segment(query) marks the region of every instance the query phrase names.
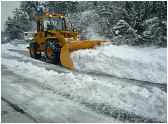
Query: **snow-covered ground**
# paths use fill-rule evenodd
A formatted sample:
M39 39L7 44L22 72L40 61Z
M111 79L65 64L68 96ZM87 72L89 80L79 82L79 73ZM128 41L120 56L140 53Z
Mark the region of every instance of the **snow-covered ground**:
M1 122L4 123L23 123L21 122L30 123L36 123L28 117L23 114L22 114L14 109L6 102L2 100L1 101L1 118L2 118Z
M45 64L38 60L34 60L29 57L13 51L7 49L20 50L25 50L26 46L21 45L16 47L12 46L9 44L2 44L2 65L15 74L28 79L33 79L32 84L40 88L46 89L55 93L55 99L64 97L63 99L67 98L68 100L72 100L75 104L79 104L77 108L81 105L88 107L94 111L112 116L117 112L117 118L124 113L130 117L134 116L137 121L142 122L137 118L144 118L141 120L149 120L165 122L167 121L167 113L166 109L167 101L167 93L154 86L147 88L133 84L129 84L123 80L111 80L101 79L98 77L82 73L78 73L71 71L66 71L60 67L63 72L56 71L55 69L47 69ZM166 53L164 53L167 49L141 48L132 48L125 46L114 46L110 44L105 44L93 50L82 50L73 52L71 56L74 61L75 68L82 71L88 71L105 73L110 75L114 75L117 77L132 78L132 79L148 81L155 83L159 83L166 84ZM8 99L11 99L22 107L26 109L28 113L37 118L44 118L49 121L51 118L51 122L56 122L52 118L61 116L54 114L57 110L53 109L53 105L58 103L46 94L37 98L32 101L28 101L26 105L20 104L25 101L25 96L31 95L31 99L34 95L41 94L34 91L33 87L28 89L19 91L14 95L11 90L6 90L7 86L2 94L2 95L7 96L12 96ZM37 109L48 107L48 111L40 111L40 116L36 116L32 112L32 108L35 109L39 106ZM112 118L106 117L102 117L99 122L114 122L119 121ZM94 122L100 115L93 116L93 113L91 117L96 118L89 122ZM19 83L17 88L13 87L15 89L18 89L19 86L21 90L24 84ZM67 118L70 117L69 112L71 111L67 111ZM85 122L84 120L80 119L76 122ZM63 107L60 111L65 110L63 102ZM53 112L51 113L48 117L49 110ZM44 67L39 66L43 63ZM60 66L55 65L56 69ZM80 118L82 116L77 116L76 118ZM48 103L48 99L52 100ZM5 77L4 81L8 80ZM63 122L68 122L68 119ZM35 62L38 64L31 64ZM35 102L34 105L30 103ZM73 121L69 121L70 122L74 122L75 119ZM15 83L12 85L16 85ZM10 85L10 89L12 88ZM64 120L60 120L60 122Z
M20 76L22 75L17 75L9 70L7 69L3 66L2 81L2 97L8 100L11 104L15 104L21 108L26 114L31 116L28 118L24 118L26 117L22 114L18 112L14 111L11 112L10 108L6 105L2 104L4 108L3 107L2 111L6 111L7 115L2 116L2 120L5 122L33 122L34 119L35 121L36 122L43 122L47 123L52 122L58 122L62 123L73 122L116 122L116 120L112 118L101 115L96 114L80 104L67 99L59 96L58 95L51 92L42 88L37 87L36 85L32 85L32 82L36 82L38 81L28 78Z
M149 81L149 82L165 84L167 83L167 49L165 48L158 48L158 49L153 47L147 48L143 48L124 46L117 46L113 45L110 43L105 43L100 46L98 46L94 49L82 50L76 51L71 54L71 58L72 58L75 69L83 71L95 72L100 73L104 73L106 74L124 78L133 79L144 81Z

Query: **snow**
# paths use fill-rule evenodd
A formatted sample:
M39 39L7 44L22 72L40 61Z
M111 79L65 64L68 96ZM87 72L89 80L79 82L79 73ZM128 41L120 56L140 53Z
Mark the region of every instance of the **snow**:
M6 66L11 70L17 74L25 77L34 79L40 82L39 86L40 85L43 87L51 88L55 90L55 91L65 95L65 94L69 94L70 98L76 101L80 102L84 101L87 103L95 103L99 105L103 104L107 105L104 107L110 106L116 108L118 108L147 117L154 118L156 118L160 120L166 120L166 114L165 116L166 111L164 107L162 106L166 106L166 96L167 94L161 91L157 88L153 89L150 91L144 88L133 86L125 87L113 85L113 82L108 82L95 79L90 76L80 74L76 75L72 73L68 73L66 74L62 73L60 74L52 70L49 71L44 68L36 66L30 63L20 62L16 60L11 60L2 58L2 64Z
M2 112L1 116L2 114L1 119L2 119L1 122L4 123L23 123L21 122L28 123L36 123L24 115L19 112L18 112L15 110L7 103L2 100L1 101L1 107L2 105L1 110L1 114Z
M5 43L7 44L2 44L3 48L2 46L1 49L5 56L6 55L15 57L19 57L23 59L24 60L31 59L33 58L27 58L27 57L23 55L18 53L19 52L11 51L12 50L18 50L27 51L29 53L28 49L27 48L29 45L25 43L26 44L17 44Z
M106 39L102 37L95 33L92 27L88 27L87 29L87 33L88 32L86 36L87 36L87 39L92 40L104 40Z
M24 44L24 40L21 45L19 42L15 41L16 42L12 41L12 43L6 43L1 45L4 46L0 48L4 51L5 50L4 54L5 53L8 51L9 51L9 49L19 50L28 51L27 46L28 48L29 44L25 42Z
M85 19L87 15L88 16L91 15L95 12L91 10L87 10L85 11L84 11L80 13L81 17L79 18L84 19Z
M13 75L11 75L11 71L7 73L10 74L10 78L9 77L8 75L3 76L3 82L4 80L2 87L3 87L2 92L3 97L6 97L10 102L11 103L15 103L34 119L38 122L45 122L49 123L53 122L58 123L58 122L62 123L73 122L86 122L118 122L118 121L114 119L109 117L105 117L104 115L99 115L89 110L84 106L80 105L80 104L67 99L59 96L51 92L44 89L39 88L34 85L32 85L33 80L28 79L24 77ZM10 115L12 116L9 118L3 116L3 120L6 122L11 122L18 121L23 123L24 122L33 122L29 119L27 119L27 120L23 118L23 115L15 113L12 112ZM4 110L8 110L8 112L10 112L7 108ZM17 83L13 82L16 81ZM10 80L11 77L12 80Z
M134 85L127 85L127 83L122 80L120 82L117 80L110 81L105 79L99 79L98 77L94 77L90 75L80 73L78 74L71 71L65 73L61 73L54 70L48 70L44 67L39 67L37 63L37 65L32 64L32 61L28 62L24 60L31 60L29 57L20 54L16 52L10 51L7 49L14 49L16 50L23 49L26 47L21 45L16 47L9 44L2 44L2 55L7 54L15 57L16 56L23 59L24 61L13 60L14 58L9 59L2 57L2 65L6 66L10 70L16 74L26 78L30 78L39 82L37 83L33 81L31 82L45 89L49 89L65 97L66 95L70 99L74 101L79 103L83 103L91 105L96 105L95 111L100 109L105 110L108 108L108 111L113 112L113 110L117 110L119 114L121 110L148 118L155 118L161 121L166 122L167 114L166 115L167 94L159 89L160 88L152 87L149 89ZM115 46L110 43L106 43L99 46L95 47L95 49L81 50L73 52L71 56L74 62L75 67L77 70L86 71L99 72L120 77L129 78L134 78L137 80L148 80L156 83L164 83L166 79L166 48L162 48L156 49L151 47L145 48L140 48L124 46ZM24 100L24 97L20 97L25 93L31 96L34 94L28 92L29 90L20 93L21 95L15 95L12 97L17 97L18 100ZM47 104L48 100L44 99L42 104ZM41 112L41 116L47 115L45 112ZM52 113L51 115L50 115L45 118L53 117ZM50 102L49 104L45 106L51 106ZM48 111L53 109L51 107ZM38 101L42 99L40 97ZM37 105L41 105L41 101L40 103ZM100 106L104 105L103 108Z
M144 81L146 81L156 83L166 84L167 80L166 78L167 74L167 69L166 71L167 65L167 59L166 61L167 55L166 48L159 48L157 49L153 47L139 48L140 47L119 46L113 45L110 43L105 43L99 46L98 46L94 49L81 50L75 51L71 53L71 57L73 61L74 66L76 70L93 72L97 72L106 74L119 77L133 79Z
M145 23L151 24L155 22L158 22L159 21L158 17L153 17L153 18L146 20Z
M115 33L117 36L119 34L119 30L116 30Z

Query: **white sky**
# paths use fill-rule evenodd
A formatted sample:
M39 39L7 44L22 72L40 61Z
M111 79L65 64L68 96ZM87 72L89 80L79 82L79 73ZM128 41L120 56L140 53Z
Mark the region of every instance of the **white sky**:
M12 16L13 15L12 12L13 10L14 12L15 8L18 8L20 4L20 1L1 1L1 30L4 30L5 26L5 21L7 21L7 18Z

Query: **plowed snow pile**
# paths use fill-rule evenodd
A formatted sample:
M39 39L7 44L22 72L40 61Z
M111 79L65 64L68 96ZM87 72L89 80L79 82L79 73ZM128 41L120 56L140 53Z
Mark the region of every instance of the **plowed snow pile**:
M74 66L76 70L93 72L102 73L119 77L133 79L144 81L147 81L155 83L162 83L162 84L166 83L166 78L167 72L166 67L167 69L167 62L166 58L167 54L166 48L159 48L151 47L141 48L137 47L121 46L117 46L113 45L110 43L105 43L101 45L94 48L96 49L79 50L71 53L71 57L73 61Z

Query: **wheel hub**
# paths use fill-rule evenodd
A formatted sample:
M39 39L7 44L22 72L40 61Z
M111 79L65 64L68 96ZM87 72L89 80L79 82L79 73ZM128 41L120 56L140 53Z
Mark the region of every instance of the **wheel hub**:
M33 48L30 48L30 51L31 55L34 55L35 52Z
M52 57L52 51L53 53L52 48L47 48L46 51L46 53L48 57Z

